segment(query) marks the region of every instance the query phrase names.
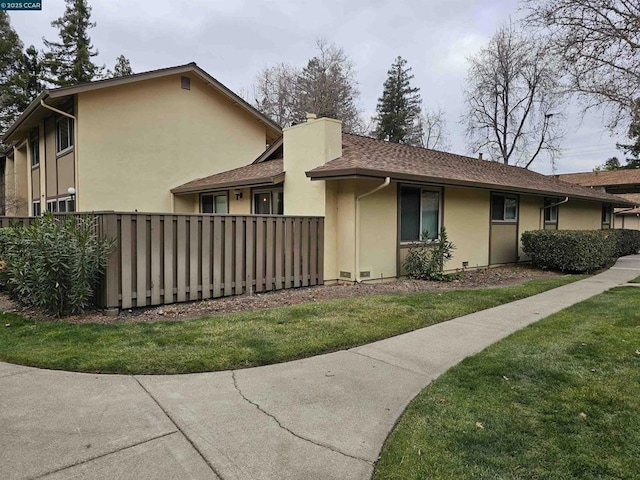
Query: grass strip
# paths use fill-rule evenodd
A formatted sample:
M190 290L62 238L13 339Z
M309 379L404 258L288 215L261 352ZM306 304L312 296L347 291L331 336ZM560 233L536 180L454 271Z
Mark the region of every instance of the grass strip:
M635 288L623 287L614 289L565 310L520 331L451 369L419 394L410 405L386 442L374 476L375 480L410 479L621 479L640 478L640 327L640 296Z
M176 374L241 368L281 362L357 346L533 295L582 278L577 275L532 280L522 285L499 288L370 296L313 303L178 322L94 324L70 324L63 321L35 322L5 312L0 319L0 359L8 362L44 368L88 372L138 374Z

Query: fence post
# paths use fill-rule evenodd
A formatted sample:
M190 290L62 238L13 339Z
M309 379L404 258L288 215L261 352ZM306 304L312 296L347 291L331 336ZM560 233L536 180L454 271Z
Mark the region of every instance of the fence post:
M107 309L120 307L119 296L120 258L120 247L118 227L118 220L116 214L107 214L102 216L102 235L107 238L115 240L115 247L109 255L103 281L103 294L100 307Z

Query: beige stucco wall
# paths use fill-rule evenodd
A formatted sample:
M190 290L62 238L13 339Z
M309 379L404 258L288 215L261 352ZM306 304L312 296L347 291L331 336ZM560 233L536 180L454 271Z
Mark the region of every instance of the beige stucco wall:
M544 205L544 197L525 195L520 195L519 209L518 236L518 250L519 260L523 261L527 261L531 259L522 251L522 245L520 240L523 232L527 231L543 229L544 223L542 222L541 209Z
M356 277L355 268L355 182L344 180L339 182L339 187L336 193L336 205L337 217L335 237L336 250L334 271L341 280L350 281L355 281ZM349 276L340 277L340 272L348 272Z
M57 181L58 195L62 197L68 196L68 191L69 187L75 187L75 175L74 170L75 166L74 161L74 153L70 151L70 153L57 157ZM103 210L107 210L109 208L103 208ZM118 195L121 192L117 191Z
M78 207L82 210L132 210L156 212L169 211L171 207L170 189L194 179L248 164L264 151L266 142L266 126L206 84L198 77L191 75L191 90L181 89L180 74L162 78L78 94L78 173Z
M615 227L613 228L623 229L640 230L640 216L636 215L615 215Z
M490 195L489 190L483 190L467 188L445 187L444 192L444 201L443 222L449 238L457 247L453 254L453 258L445 265L446 269L462 268L462 263L466 261L470 267L484 266L488 265L489 257Z
M244 214L251 214L251 204L252 200L251 191L249 188L240 189L242 193L242 198L236 199L233 188L229 193L228 198L229 203L228 206L229 210L229 214L241 215ZM286 198L285 200L285 206L286 204Z
M360 247L359 272L370 272L370 278L362 277L362 280L396 277L397 249L398 234L397 229L397 183L393 183L375 193L360 200L360 230L359 241ZM365 194L382 184L383 180L360 180L355 183L355 192L356 196Z
M600 229L602 216L602 204L598 202L590 202L575 200L571 200L567 203L559 206L558 223L558 229L564 230L595 229Z

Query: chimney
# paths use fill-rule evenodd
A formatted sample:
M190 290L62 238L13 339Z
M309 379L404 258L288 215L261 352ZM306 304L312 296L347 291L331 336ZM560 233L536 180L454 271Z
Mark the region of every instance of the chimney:
M483 160L483 153L480 152L478 155L478 159L481 160Z

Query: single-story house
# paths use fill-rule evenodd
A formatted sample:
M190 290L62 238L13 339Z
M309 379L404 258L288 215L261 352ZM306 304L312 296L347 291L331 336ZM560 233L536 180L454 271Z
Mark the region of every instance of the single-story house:
M11 153L1 158L5 188L2 202L8 215L37 215L46 210L54 212L83 211L108 211L172 212L183 207L172 203L176 198L169 192L172 188L196 177L241 166L261 153L282 134L280 127L195 64L196 63L43 91L4 134L3 141L14 146Z
M422 148L396 144L342 132L340 121L310 115L307 122L284 129L283 136L250 164L190 181L170 190L184 212L226 212L235 214L306 215L325 217L324 244L324 281L340 280L357 281L402 276L402 265L408 249L426 233L428 239L437 240L441 227L445 227L451 240L456 246L453 259L445 265L448 270L508 263L525 259L519 240L523 231L541 229L591 229L612 228L611 218L613 207L634 208L635 203L602 191L568 183L518 167Z
M586 172L556 175L562 181L576 184L614 194L640 206L640 169L622 169L620 170ZM616 208L614 214L614 227L618 228L640 230L640 208L630 208Z

